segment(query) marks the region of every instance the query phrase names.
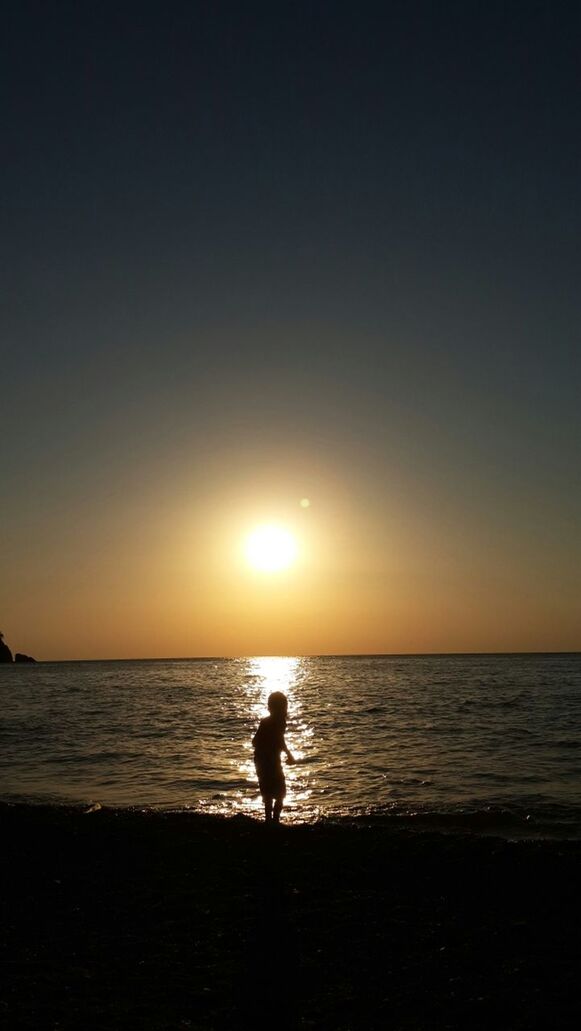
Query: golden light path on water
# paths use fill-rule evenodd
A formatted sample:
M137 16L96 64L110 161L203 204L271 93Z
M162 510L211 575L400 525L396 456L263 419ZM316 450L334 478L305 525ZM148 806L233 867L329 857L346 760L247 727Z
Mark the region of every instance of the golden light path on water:
M296 765L288 765L283 755L282 760L287 788L283 817L289 822L318 814L309 803L314 787L311 775L307 781L304 765L308 760L313 731L305 719L301 695L301 685L307 674L304 660L298 657L255 657L244 660L247 668L239 683L240 705L252 730L241 744L239 758L231 758L232 780L240 786L230 790L228 800L217 802L208 801L202 806L206 812L229 814L239 813L261 818L264 804L259 794L251 741L260 720L268 714L267 701L273 691L282 691L288 698L288 721L285 736L286 743L296 761Z

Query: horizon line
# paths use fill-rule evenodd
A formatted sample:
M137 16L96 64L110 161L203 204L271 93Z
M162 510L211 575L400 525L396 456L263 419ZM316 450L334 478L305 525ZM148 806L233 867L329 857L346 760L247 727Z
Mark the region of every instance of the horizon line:
M289 658L312 659L335 658L387 658L410 657L488 656L545 655L580 655L581 650L577 649L549 650L464 651L406 652L288 653L277 652L267 653L252 653L221 655L160 656L158 657L144 656L96 658L37 659L34 664L43 664L64 662L178 662L231 661L262 658ZM29 665L13 662L2 665Z

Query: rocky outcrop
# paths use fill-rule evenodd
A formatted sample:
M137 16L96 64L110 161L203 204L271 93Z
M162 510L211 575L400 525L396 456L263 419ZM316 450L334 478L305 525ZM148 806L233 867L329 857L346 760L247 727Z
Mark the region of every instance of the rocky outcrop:
M14 660L10 649L3 640L3 634L0 632L0 663L12 663L13 661L16 663L33 663L37 662L34 658L26 654L17 652L14 657Z
M12 653L8 646L4 643L3 638L3 634L0 633L0 663L11 663L13 659Z

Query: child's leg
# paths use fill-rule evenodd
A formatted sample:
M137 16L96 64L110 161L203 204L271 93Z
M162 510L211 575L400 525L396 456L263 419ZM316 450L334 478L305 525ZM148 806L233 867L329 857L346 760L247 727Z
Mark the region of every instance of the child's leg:
M272 797L267 796L263 796L265 815L265 822L271 822L273 817L273 801Z
M279 797L275 799L274 805L274 809L273 818L274 822L278 823L280 819L280 815L283 807L283 799Z

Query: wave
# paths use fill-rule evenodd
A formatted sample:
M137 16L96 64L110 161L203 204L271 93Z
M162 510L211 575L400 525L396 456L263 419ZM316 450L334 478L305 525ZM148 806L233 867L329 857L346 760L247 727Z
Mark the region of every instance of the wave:
M286 823L292 826L307 825L336 825L356 827L383 827L387 830L460 836L495 837L507 840L568 840L581 841L581 807L574 806L498 807L492 806L449 809L410 808L394 802L391 806L380 806L359 810L353 807L322 814L316 810L305 811L299 806L292 806L286 812ZM151 803L116 805L106 805L91 797L83 801L46 796L40 799L22 794L12 794L0 801L0 809L17 805L32 809L55 809L60 811L105 812L132 812L147 815L186 813L192 817L212 817L218 819L260 819L258 809L254 817L246 810L230 807ZM208 781L208 787L217 787L219 782L212 785ZM211 797L217 799L222 795L216 794Z
M581 807L573 806L539 804L532 806L465 806L440 810L435 808L398 806L397 803L389 807L373 807L362 813L353 812L333 815L329 819L359 823L384 824L416 830L463 833L518 839L544 838L581 840Z

